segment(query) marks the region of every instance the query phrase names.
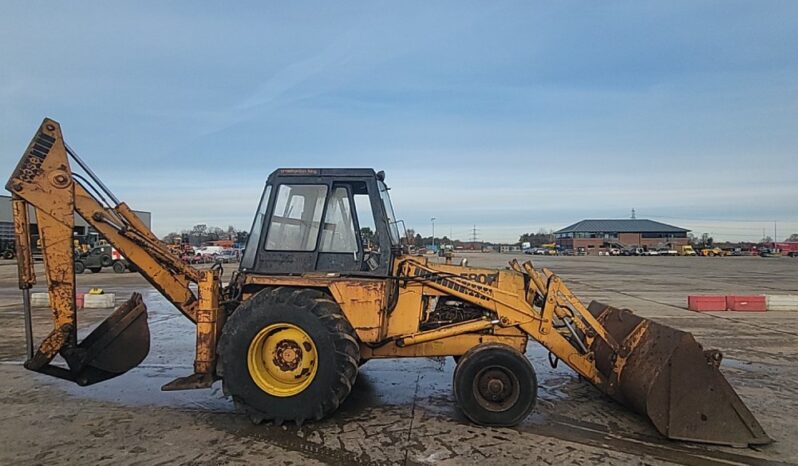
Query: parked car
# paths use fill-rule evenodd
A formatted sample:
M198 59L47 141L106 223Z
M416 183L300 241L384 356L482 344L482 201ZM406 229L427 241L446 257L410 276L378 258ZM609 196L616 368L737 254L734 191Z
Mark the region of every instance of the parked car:
M659 255L670 256L676 256L678 255L678 251L674 249L664 248L662 248L657 251Z
M535 247L533 248L528 248L524 250L524 254L531 255L545 255L550 254L551 249L540 247Z
M220 253L215 256L214 260L218 263L232 263L240 261L240 251L237 249L226 249Z
M216 254L201 254L201 253L193 256L189 256L187 259L190 264L201 264L214 263L215 261Z
M196 249L196 254L201 255L205 255L214 256L222 253L226 249L219 246L204 246Z
M781 257L782 255L781 251L777 249L771 248L762 248L759 252L759 256L762 257Z
M622 250L621 254L625 256L638 256L645 255L645 251L643 248L635 247L630 247L632 248L627 248L623 250Z

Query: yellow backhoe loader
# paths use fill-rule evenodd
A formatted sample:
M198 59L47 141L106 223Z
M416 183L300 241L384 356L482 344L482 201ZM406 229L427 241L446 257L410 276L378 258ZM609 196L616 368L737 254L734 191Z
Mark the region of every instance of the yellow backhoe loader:
M512 426L522 421L533 409L537 391L535 372L524 353L530 337L606 395L648 417L658 431L669 438L740 446L769 443L769 438L720 372L718 351L705 351L689 334L594 301L586 308L555 273L513 261L505 271L434 263L422 257L408 255L402 243L383 174L369 169L278 169L268 177L240 265L227 286L222 286L220 267L198 269L184 263L137 218L126 204L118 200L64 141L59 123L45 118L5 187L13 194L14 223L28 347L27 369L87 385L123 374L139 364L150 350L147 311L140 294L135 294L83 340L78 342L72 234L74 213L79 214L113 246L197 328L194 373L165 384L164 390L207 388L221 378L224 390L254 421L303 422L329 416L349 394L361 363L378 358L453 356L458 360L452 384L457 402L467 418L480 425ZM35 349L32 332L29 290L35 284L29 232L29 206L36 212L55 327ZM367 239L360 235L366 225L375 232Z

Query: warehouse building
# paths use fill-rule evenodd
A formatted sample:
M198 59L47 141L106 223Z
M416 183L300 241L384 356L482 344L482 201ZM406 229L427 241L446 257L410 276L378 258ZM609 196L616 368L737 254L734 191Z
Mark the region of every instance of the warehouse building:
M0 195L0 243L14 239L13 218L11 196ZM93 230L84 219L75 213L74 236L83 243L94 244L100 236ZM149 228L151 228L151 216L150 212L140 211L133 211L144 223ZM38 235L38 231L35 216L31 207L29 215L31 222L31 236L35 239Z
M655 249L666 248L678 250L682 246L689 244L687 234L690 230L646 219L586 219L564 228L555 232L555 241L560 249L584 252L591 255L613 248L621 248L638 247L646 249Z

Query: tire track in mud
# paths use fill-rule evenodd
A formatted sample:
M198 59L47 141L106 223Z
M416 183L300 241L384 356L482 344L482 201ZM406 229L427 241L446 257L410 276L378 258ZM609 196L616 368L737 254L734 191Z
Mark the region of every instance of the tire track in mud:
M401 461L375 461L363 452L359 454L342 448L334 448L309 440L307 433L298 435L303 431L298 427L255 426L251 428L244 427L237 429L230 429L229 432L240 437L247 437L263 441L278 447L295 452L316 460L326 463L345 466L359 466L363 465L376 466L396 464Z
M593 447L627 453L642 457L646 456L657 459L691 466L768 465L789 465L792 464L759 457L719 450L711 450L699 447L693 447L675 442L664 443L662 439L642 436L628 433L612 433L604 426L554 415L550 415L545 419L546 423L525 424L516 428L520 432L524 432ZM755 447L749 449L756 451Z

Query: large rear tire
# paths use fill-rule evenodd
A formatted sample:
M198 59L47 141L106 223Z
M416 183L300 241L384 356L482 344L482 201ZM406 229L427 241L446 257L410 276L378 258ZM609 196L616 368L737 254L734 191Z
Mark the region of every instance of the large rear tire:
M455 398L459 407L472 422L482 425L507 427L517 425L527 417L535 406L537 391L536 375L531 364L525 356L511 347L500 344L483 344L473 348L460 358L455 370L453 383Z
M263 290L237 308L225 324L219 344L220 365L217 371L223 380L224 389L255 423L270 420L279 425L285 421L293 421L299 425L310 419L319 420L335 411L348 395L356 378L360 353L354 330L341 312L340 308L329 296L318 290L280 287Z

